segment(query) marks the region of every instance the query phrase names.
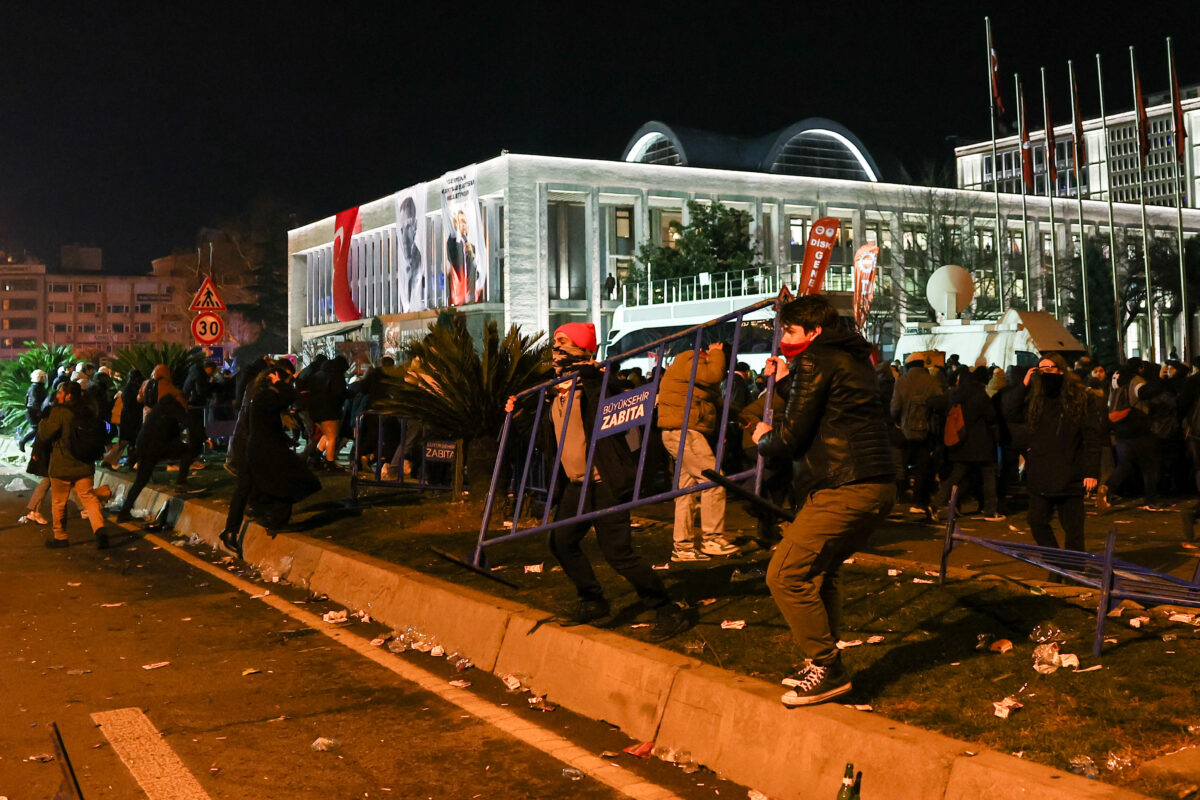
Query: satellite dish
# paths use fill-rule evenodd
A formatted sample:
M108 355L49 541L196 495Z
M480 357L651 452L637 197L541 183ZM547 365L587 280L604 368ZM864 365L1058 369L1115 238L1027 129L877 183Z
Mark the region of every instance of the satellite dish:
M927 300L936 313L939 319L954 319L971 304L974 298L974 282L969 272L961 266L951 264L942 266L931 275L927 283L926 292Z

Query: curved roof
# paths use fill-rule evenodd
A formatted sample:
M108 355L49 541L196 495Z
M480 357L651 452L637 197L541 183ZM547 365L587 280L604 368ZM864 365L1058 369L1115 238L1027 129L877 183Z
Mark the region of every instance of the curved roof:
M774 133L758 138L747 138L715 133L656 121L649 121L637 131L626 146L621 160L632 162L699 167L869 181L881 180L880 168L863 143L850 131L837 122L813 116Z

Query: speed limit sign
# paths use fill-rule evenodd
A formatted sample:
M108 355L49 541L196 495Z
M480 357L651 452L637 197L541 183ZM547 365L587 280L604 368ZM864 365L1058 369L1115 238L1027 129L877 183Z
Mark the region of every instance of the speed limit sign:
M194 338L199 345L211 345L221 340L224 335L224 322L216 313L207 312L197 315L192 322L191 329Z

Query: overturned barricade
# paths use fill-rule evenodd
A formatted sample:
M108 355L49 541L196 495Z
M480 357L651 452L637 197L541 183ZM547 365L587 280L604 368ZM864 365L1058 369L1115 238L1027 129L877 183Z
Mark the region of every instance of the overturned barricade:
M763 481L763 459L755 453L752 466L726 474L719 483L711 478L680 486L688 428L692 425L690 411L696 391L700 358L691 358L678 443L668 453L669 481L663 482L661 464L652 463L650 455L657 443L656 405L669 358L689 350L694 354L719 340L728 357L720 389L725 399L731 396L744 324L752 313L792 299L786 288L778 297L767 299L589 366L591 378L599 382L595 419L586 435L586 457L577 503L573 509L560 509L556 519L551 519L556 491L564 487L563 460L567 429L565 424L545 452L548 477L544 507L536 524L520 529L523 507L532 483L538 434L551 415L550 402L559 394L566 395L562 418L569 420L584 380L579 371L568 372L516 395L502 429L496 465L486 500L476 547L464 565L487 574L486 548L532 535L729 484L745 486L744 498L755 499ZM587 512L589 492L595 491L596 444L605 437L628 436L637 465L631 492L618 499L615 505ZM498 497L510 465L512 470L511 532L489 535ZM617 375L623 361L647 357L655 367L645 383L633 388L620 387ZM725 463L731 406L722 402L713 455L716 465ZM764 421L770 424L775 381L772 375L765 388ZM771 355L778 354L779 317L774 318ZM526 443L517 433L519 426L528 434ZM741 446L739 436L731 446Z
M423 426L397 414L369 410L361 413L356 420L353 453L350 466L350 495L347 502L357 503L361 487L442 491L462 490L462 446L460 441L428 436ZM362 468L364 458L373 458L374 464L370 472Z

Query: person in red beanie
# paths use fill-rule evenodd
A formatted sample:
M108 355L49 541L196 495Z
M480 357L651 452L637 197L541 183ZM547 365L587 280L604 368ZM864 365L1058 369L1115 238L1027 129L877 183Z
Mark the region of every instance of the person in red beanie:
M553 529L547 538L550 550L576 588L579 598L577 609L563 624L574 625L594 623L611 615L610 606L581 543L590 528L595 528L598 547L611 567L631 584L644 605L657 613L648 639L662 642L685 630L691 624L686 611L672 601L661 579L633 549L629 511L625 510ZM553 337L552 350L555 371L560 377L578 373L572 398L572 381L563 381L547 401L550 407L543 417L544 452L557 453L560 439L563 443L555 489L556 521L576 515L587 468L588 432L594 429L597 411L601 401L602 375L594 360L597 343L595 328L591 323L568 323L557 328ZM583 508L584 514L621 504L632 497L637 462L624 435L613 435L596 440L591 475ZM510 398L506 409L511 412L515 406L515 398Z

